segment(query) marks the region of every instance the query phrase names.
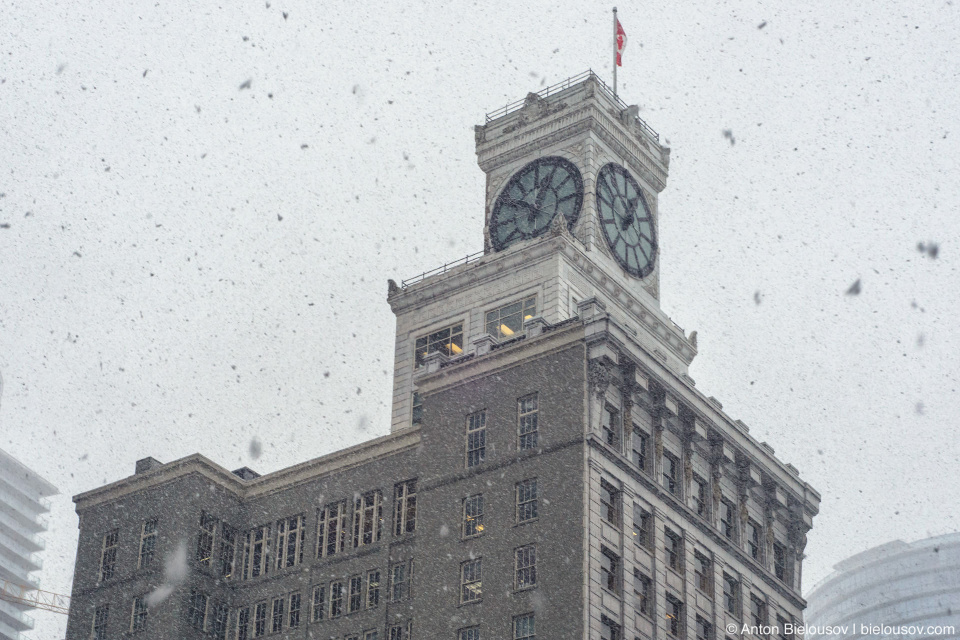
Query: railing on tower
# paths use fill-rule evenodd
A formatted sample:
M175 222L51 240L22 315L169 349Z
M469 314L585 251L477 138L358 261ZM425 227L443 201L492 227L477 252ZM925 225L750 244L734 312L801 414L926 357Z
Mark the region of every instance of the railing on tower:
M443 265L432 270L424 272L418 275L408 279L402 280L400 288L405 289L424 280L428 277L446 272L446 271L455 267L468 264L480 259L484 254L483 250L476 253L468 255L464 258L459 259Z
M542 98L560 92L585 81L592 77L607 94L621 109L627 109L628 105L617 95L613 91L592 69L588 70L553 85L547 87L535 94ZM485 119L486 123L509 114L522 108L525 104L525 99L521 99L486 114ZM659 141L659 134L640 118L635 119L643 131L655 140Z

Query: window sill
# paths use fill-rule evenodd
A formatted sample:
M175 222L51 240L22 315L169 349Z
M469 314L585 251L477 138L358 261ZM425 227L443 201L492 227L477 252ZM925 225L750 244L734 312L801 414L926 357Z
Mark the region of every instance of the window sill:
M529 524L534 523L539 521L539 517L531 519L522 521L523 522L518 522L513 526L517 527L522 526Z
M520 593L529 591L534 590L538 588L539 584L534 584L522 587L518 587L514 589L514 593Z

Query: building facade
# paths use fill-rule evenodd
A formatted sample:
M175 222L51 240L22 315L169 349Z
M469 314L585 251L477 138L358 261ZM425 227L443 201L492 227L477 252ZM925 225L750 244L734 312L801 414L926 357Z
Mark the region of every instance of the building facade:
M476 132L478 161L487 176L484 253L388 288L388 301L397 318L391 434L263 477L244 469L231 473L199 454L166 464L144 459L129 478L75 497L81 524L67 640L126 637L247 639L260 637L383 640L434 639L700 639L754 637L739 625L801 620L804 602L800 595L802 550L819 503L819 495L716 401L697 390L687 371L697 346L659 307L658 195L666 183L670 149L591 72L488 115Z
M58 493L56 488L8 453L0 449L0 584L0 594L21 594L26 590L39 588L39 581L34 574L42 568L42 561L37 554L45 548L45 541L38 535L46 530L47 523L42 514L49 512L49 503L45 498ZM33 621L27 612L31 608L18 598L5 598L0 595L0 640L20 640L21 632L33 629Z
M897 540L853 556L836 565L833 573L816 585L808 594L809 606L806 623L808 640L824 640L841 637L848 638L873 637L909 639L930 637L947 638L960 637L960 534L955 533L908 543Z

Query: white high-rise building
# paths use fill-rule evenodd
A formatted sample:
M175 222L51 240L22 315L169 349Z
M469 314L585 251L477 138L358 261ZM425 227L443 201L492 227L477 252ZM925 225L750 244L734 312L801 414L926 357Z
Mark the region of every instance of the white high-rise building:
M45 541L38 535L47 529L47 523L42 514L49 512L49 503L44 498L58 493L56 488L18 460L0 449L0 580L15 589L25 586L35 589L39 588L39 581L33 574L41 569L42 562L37 553L45 548ZM28 606L0 598L0 640L21 640L20 632L33 629L33 619L26 613Z

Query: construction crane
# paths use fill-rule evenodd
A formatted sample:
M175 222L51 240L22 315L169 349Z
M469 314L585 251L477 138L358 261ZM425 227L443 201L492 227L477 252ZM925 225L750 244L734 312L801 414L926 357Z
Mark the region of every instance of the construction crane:
M0 599L17 604L65 615L69 614L70 597L61 594L45 591L19 584L0 578Z

